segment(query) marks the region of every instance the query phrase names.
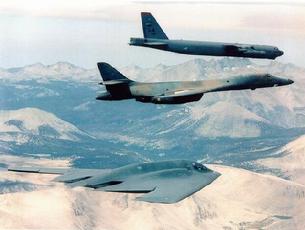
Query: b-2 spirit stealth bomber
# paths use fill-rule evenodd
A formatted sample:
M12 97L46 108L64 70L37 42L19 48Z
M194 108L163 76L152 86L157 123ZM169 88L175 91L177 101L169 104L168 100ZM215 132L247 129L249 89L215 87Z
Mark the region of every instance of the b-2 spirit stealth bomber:
M161 50L184 54L197 55L223 56L242 57L252 58L269 59L274 59L284 54L285 53L274 46L264 45L247 44L231 43L220 42L202 41L178 40L169 39L151 13L147 12L141 12L142 22L142 26L144 38L130 38L130 45L135 46L147 47Z
M53 181L62 182L72 187L79 186L88 187L99 191L112 192L135 193L143 193L145 194L135 199L153 203L174 203L180 201L198 191L213 182L216 178L220 176L220 173L211 170L200 163L183 160L172 160L170 161L164 161L145 163L138 163L128 165L114 169L80 169L72 168L68 169L60 168L46 168L24 167L14 167L7 169L10 171L26 173L59 174Z
M115 100L134 99L141 102L148 102L158 104L181 104L200 100L205 93L233 90L240 90L251 89L280 86L288 85L293 83L293 80L276 77L269 74L253 74L241 76L234 76L229 78L223 79L208 80L188 81L164 82L152 82L154 83L137 82L129 79L122 74L107 63L98 63L98 67L103 80L100 84L105 85L107 91L100 94L95 98L98 100Z

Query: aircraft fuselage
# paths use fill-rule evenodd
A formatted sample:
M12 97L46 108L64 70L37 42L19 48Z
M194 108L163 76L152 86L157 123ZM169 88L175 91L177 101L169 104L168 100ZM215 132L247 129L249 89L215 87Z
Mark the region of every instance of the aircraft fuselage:
M138 82L133 81L119 85L106 85L107 92L105 92L97 97L98 100L112 100L135 99L142 102L147 102L159 104L180 104L200 100L204 93L223 91L234 90L240 90L262 88L287 85L293 83L293 80L276 77L268 74L254 74L252 75L238 76L222 79L209 80L191 81L161 82L154 82L150 83Z
M152 48L167 51L183 54L198 55L223 56L242 57L255 58L270 59L274 59L279 56L283 55L283 51L274 46L262 45L249 44L229 43L216 42L202 41L178 40L159 39L145 38L131 38L129 44L133 46L139 46Z

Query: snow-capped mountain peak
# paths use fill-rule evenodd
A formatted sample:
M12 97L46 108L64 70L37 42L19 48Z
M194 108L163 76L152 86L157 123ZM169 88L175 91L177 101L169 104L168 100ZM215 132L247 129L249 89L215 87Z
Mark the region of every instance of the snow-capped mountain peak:
M289 143L282 148L277 152L275 157L272 157L264 159L257 160L256 164L272 169L280 170L281 174L285 177L289 178L291 180L305 185L305 135L304 135Z
M70 123L62 120L57 117L53 114L36 108L24 108L17 110L4 110L0 111L0 129L1 139L4 140L11 141L15 139L13 134L18 135L22 134L23 135L30 134L46 136L65 140L69 140L74 141L78 140L78 135L88 135Z
M88 81L92 76L92 71L84 69L80 67L74 65L68 62L58 62L51 65L45 65L41 63L37 63L30 65L22 67L3 69L0 73L0 79L10 80L16 82L20 81L35 80L42 80L46 82L50 80L75 80ZM95 70L93 76L96 72Z

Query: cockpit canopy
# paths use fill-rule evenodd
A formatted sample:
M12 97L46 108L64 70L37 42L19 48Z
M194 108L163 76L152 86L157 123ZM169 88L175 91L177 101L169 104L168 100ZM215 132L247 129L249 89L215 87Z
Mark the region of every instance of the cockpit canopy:
M192 165L195 170L200 171L206 171L207 169L203 164L195 162L193 162Z

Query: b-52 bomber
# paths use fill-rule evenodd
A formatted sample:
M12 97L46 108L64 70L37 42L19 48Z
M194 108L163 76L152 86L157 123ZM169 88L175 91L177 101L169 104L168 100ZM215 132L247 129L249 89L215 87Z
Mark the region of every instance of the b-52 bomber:
M123 75L118 71L108 64L103 62L97 64L103 81L99 84L105 85L107 91L100 94L95 98L98 100L115 100L134 99L141 102L148 102L158 104L181 104L200 100L202 96L206 93L222 91L251 89L281 86L292 84L293 80L276 77L269 74L253 74L241 76L234 76L229 78L210 80L187 81L165 82L152 82L154 83L137 82L129 79Z
M9 169L9 171L28 173L53 174L60 175L53 180L57 182L62 182L71 187L81 186L91 188L98 191L132 193L143 193L145 194L135 199L153 203L175 203L191 195L213 182L216 178L220 176L220 173L211 170L199 163L185 160L173 160L166 161L132 164L114 169L78 169L74 168L70 169L58 168L13 167Z
M178 40L169 39L151 13L147 12L141 12L142 22L142 26L144 38L130 38L130 45L135 46L147 47L161 50L184 54L197 55L223 56L242 57L266 59L273 59L284 54L285 53L274 46L249 44L229 43L222 42L200 41Z

